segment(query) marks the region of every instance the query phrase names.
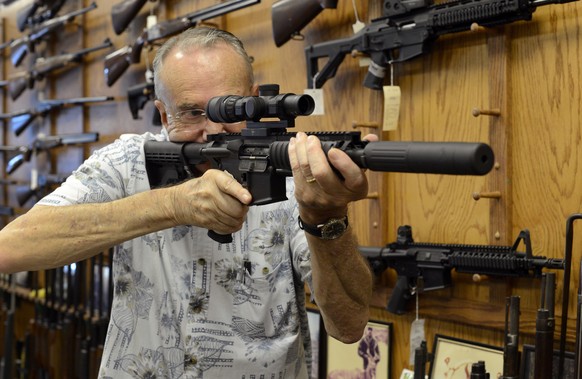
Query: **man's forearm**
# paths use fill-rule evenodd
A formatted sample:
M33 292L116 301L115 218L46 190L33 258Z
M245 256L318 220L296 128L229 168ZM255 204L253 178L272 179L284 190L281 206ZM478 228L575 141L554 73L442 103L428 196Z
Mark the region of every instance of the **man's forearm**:
M37 206L24 215L20 216L0 231L0 272L32 271L56 267L85 259L117 244L148 233L173 226L174 222L170 214L164 211L164 189L140 193L126 198L106 203L85 204L66 206Z
M369 317L369 308L372 292L372 275L367 263L359 253L356 240L350 227L343 236L334 240L325 240L306 234L311 252L313 283L315 299L324 319L327 332L336 339L346 343L352 343L357 341L361 338Z

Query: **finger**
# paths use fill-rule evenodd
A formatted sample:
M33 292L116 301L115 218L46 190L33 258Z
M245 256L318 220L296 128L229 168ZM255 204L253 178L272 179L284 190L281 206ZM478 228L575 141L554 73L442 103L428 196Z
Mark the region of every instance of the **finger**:
M380 139L379 138L376 134L367 134L363 139L365 141L372 142L376 142Z
M247 205L251 203L252 199L250 192L241 185L230 173L226 172L222 172L220 176L218 174L215 180L216 185L220 191L231 196L236 199L241 203Z
M349 189L355 189L366 182L365 181L364 170L359 167L349 156L342 151L336 148L331 148L327 155L328 160L338 172L342 175L344 184Z
M302 132L298 132L296 136L296 155L299 168L302 174L306 180L310 180L314 178L312 170L310 166L310 159L308 155L308 136ZM309 136L315 138L317 137Z

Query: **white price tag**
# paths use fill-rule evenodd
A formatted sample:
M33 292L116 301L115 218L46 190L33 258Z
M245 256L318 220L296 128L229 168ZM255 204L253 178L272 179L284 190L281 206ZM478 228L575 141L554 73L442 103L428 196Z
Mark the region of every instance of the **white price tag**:
M401 99L401 91L399 86L383 86L384 100L384 104L383 131L392 131L397 130L398 123L399 119L399 114Z

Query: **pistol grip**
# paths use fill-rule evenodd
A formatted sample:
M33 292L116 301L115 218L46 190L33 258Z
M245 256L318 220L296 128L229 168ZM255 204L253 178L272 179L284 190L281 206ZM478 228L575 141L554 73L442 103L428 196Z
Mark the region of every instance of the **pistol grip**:
M222 243L230 243L234 240L233 239L231 234L220 234L215 232L209 229L208 234L209 237L217 242Z

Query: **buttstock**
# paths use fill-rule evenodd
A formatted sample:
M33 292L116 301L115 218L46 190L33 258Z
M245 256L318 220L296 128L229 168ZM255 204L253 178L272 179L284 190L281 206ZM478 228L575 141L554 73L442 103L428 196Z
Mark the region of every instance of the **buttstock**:
M104 62L104 72L106 79L106 83L110 88L129 67L131 63L131 59L130 55L131 53L132 47L128 45L106 56Z
M34 83L34 79L27 76L25 77L19 77L9 81L8 87L10 96L13 101L17 99L26 89L27 87L31 88Z
M140 11L148 0L126 0L119 3L113 5L111 11L111 18L114 30L117 35L119 35L125 31L133 19L138 15Z

